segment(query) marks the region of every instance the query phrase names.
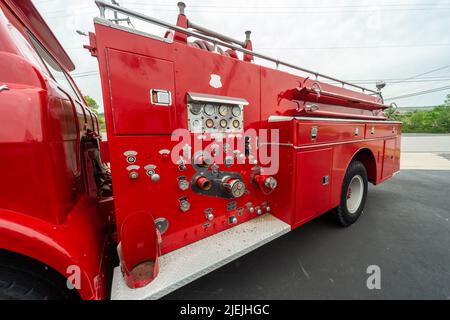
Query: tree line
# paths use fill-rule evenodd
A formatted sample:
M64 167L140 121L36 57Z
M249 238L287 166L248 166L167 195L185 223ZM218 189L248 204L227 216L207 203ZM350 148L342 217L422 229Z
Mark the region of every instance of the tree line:
M386 114L390 120L401 121L403 124L402 132L409 133L450 133L450 94L449 94L443 104L435 107L431 110L423 111L418 110L405 113L400 113L398 109L391 108L386 111Z

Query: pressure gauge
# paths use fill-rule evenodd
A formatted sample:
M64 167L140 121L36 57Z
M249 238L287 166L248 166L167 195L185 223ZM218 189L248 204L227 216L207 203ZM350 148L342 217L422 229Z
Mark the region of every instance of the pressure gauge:
M234 106L232 109L232 115L235 117L239 117L241 114L241 108L238 106Z
M224 117L227 116L228 112L228 107L225 105L221 105L223 106L220 106L218 110L220 115L220 116Z
M206 104L204 108L204 113L208 116L213 116L215 113L215 106L211 104Z
M220 126L223 128L227 128L228 124L227 120L223 119L220 121Z
M233 127L235 128L239 128L240 127L240 123L239 120L234 120L233 123Z
M201 113L203 106L200 104L192 104L190 108L190 112L195 115L199 115Z
M200 120L197 119L193 121L192 124L193 128L197 129L201 127L201 123Z
M214 126L214 121L211 119L207 119L205 123L206 127L209 128L213 128Z

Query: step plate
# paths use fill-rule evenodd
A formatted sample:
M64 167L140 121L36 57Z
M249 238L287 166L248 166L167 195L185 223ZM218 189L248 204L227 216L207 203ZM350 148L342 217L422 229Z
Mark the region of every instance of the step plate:
M289 225L271 215L267 214L237 226L164 255L159 258L160 271L156 279L144 288L130 289L126 284L123 278L119 266L114 269L111 297L112 300L131 300L158 299L228 263L265 244L285 234L291 230Z

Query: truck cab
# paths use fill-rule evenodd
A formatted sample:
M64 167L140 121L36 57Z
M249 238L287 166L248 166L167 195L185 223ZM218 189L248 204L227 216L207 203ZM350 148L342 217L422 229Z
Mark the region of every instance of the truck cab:
M25 277L15 274L11 266L24 271L32 260L34 278L30 298L44 296L48 281L40 282L36 279L45 278L44 274L51 274L51 278L64 283L71 269L78 268L85 271L79 275L80 288L79 292L61 289L52 291L54 295L80 295L84 298L101 298L106 296L102 283L104 278L103 257L107 242L107 216L100 213L98 198L106 195L105 190L108 179L108 170L101 161L99 153L100 137L97 116L87 105L81 93L69 73L76 68L31 2L1 0L0 5L0 171L0 268L10 277L1 280L5 285L17 283L8 290L1 286L0 297L18 296L28 291L26 285L21 283Z

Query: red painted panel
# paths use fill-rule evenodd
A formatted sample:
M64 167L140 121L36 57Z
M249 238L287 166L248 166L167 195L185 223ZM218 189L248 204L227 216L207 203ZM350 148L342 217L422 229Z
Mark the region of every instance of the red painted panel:
M145 56L109 49L107 53L109 65L108 74L110 80L112 108L114 121L114 127L115 133L119 135L130 134L168 134L172 132L175 127L174 118L174 106L157 106L151 104L150 95L151 89L169 90L173 94L175 92L174 87L174 75L173 64L170 62Z
M244 123L245 129L259 127L261 106L260 101L260 67L256 65L248 63L244 63L232 58L216 54L199 49L190 47L176 42L174 44L175 55L174 59L175 67L177 122L178 128L187 128L186 97L188 92L193 92L224 96L241 98L245 99L250 103L245 108ZM213 76L220 76L220 87L213 87L210 83Z
M219 165L221 172L240 172L250 193L237 199L228 199L204 196L197 194L190 189L183 191L178 187L178 177L185 177L190 181L195 172L190 164L185 171L179 171L177 164L172 163L171 159L159 155L159 149L170 149L178 143L170 141L170 136L155 136L115 137L109 141L112 175L114 184L115 202L118 230L127 216L139 211L146 211L156 218L166 218L169 222L169 229L162 237L162 250L163 254L216 233L232 227L228 222L228 218L231 214L237 217L239 224L257 217L257 213L251 213L246 210L246 204L251 201L255 207L260 206L266 199L257 186L251 183L252 165L236 165L231 168L227 168L223 165ZM135 165L139 166L138 172L139 178L133 181L129 177L128 164L123 152L133 150L137 152ZM150 164L157 166L155 171L162 178L157 182L153 182L146 174L144 167ZM191 205L190 210L186 212L181 212L179 199L186 196ZM214 221L207 221L204 211L209 208L215 216ZM244 209L239 216L239 208Z
M333 150L331 148L317 150L297 152L297 164L295 210L295 224L299 224L312 218L330 209L331 192L332 182L331 178L332 158ZM328 178L328 182L324 180Z
M306 145L326 143L332 143L354 141L363 139L365 124L347 123L332 123L320 121L314 122L308 121L310 122L297 122L298 138L297 140L300 145ZM311 136L311 132L313 128L317 128L317 136L314 140Z
M383 163L383 168L382 179L386 179L392 176L394 172L395 168L395 164L396 144L396 138L391 138L393 139L389 139L385 140L385 145Z
M401 147L401 137L399 134L396 138L396 142L394 160L394 173L400 171L400 165Z
M366 131L365 138L367 139L380 138L394 136L397 134L399 128L399 124L384 124L368 123L366 126Z
M282 159L283 165L281 165L278 172L275 176L278 182L278 186L268 198L272 210L272 214L276 217L288 224L294 225L293 216L296 193L296 171L297 167L296 162L296 153L294 149L290 147L280 147L280 159Z

